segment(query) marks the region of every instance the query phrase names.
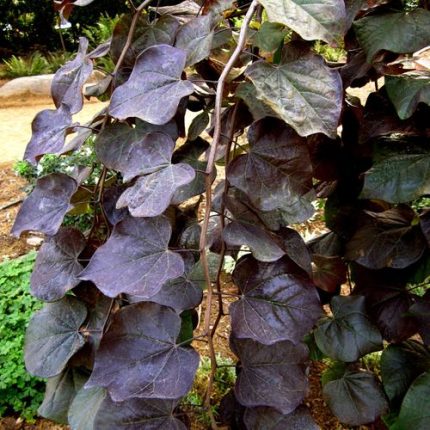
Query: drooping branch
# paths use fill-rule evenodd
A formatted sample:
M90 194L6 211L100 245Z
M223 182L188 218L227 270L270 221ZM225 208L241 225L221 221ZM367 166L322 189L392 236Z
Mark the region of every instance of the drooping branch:
M214 113L214 132L213 139L208 158L206 170L205 183L205 197L206 201L205 212L200 239L200 256L203 269L208 290L204 320L204 332L207 336L211 363L211 372L208 383L207 393L205 401L211 420L212 429L217 429L216 423L209 407L213 381L213 376L217 367L215 352L213 342L213 334L210 327L212 302L214 293L210 275L208 262L206 253L207 243L207 235L212 204L211 175L214 168L215 158L221 137L221 119L222 105L225 83L227 77L245 46L246 42L247 29L258 4L256 0L253 0L245 16L240 32L237 46L222 72L218 81L216 95Z

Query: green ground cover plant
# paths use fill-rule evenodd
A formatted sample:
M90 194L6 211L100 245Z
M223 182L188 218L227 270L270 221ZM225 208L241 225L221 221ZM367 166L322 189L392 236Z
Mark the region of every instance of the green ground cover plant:
M429 144L430 16L426 2L345 2L341 0L257 0L239 5L222 1L168 5L129 1L130 13L118 20L110 40L92 50L83 36L76 57L57 72L51 89L56 108L37 113L24 159L36 167L47 153L66 158L93 136L95 163L100 170L92 187L86 183L92 170L77 168L41 176L19 211L11 233L18 237L25 231L38 231L47 235L36 260L30 284L32 294L46 304L31 319L26 335L25 360L29 373L48 379L46 395L39 411L42 416L70 424L72 429L110 430L128 426L134 429L187 429L192 416L203 411L211 428L280 429L317 429L316 419L303 402L308 389L308 368L311 358L331 363L321 380L324 401L342 424L350 427L383 421L389 430L429 429L428 404L430 400L430 292L427 281L430 273L430 210L423 199L430 196ZM109 56L116 66L90 93L109 101L109 106L87 124L77 124L72 117L83 107L82 89L99 58ZM226 313L230 323L229 347L236 358L234 388L219 401L214 384L220 369L214 338ZM324 206L325 233L305 243L296 226L312 218L316 199ZM191 391L202 352L202 344L211 363L204 395ZM91 227L82 231L64 223L66 215L90 207ZM371 82L375 86L364 105L347 90ZM60 4L91 7L92 0L65 0ZM345 49L343 57L334 58L329 46ZM185 128L186 114L195 113L191 124ZM231 274L222 273L228 256Z
M37 414L37 410L44 396L44 381L28 374L25 368L23 351L25 331L31 316L35 311L41 308L41 303L29 294L30 277L36 256L35 251L17 259L0 263L0 404L0 416L15 414L31 421Z

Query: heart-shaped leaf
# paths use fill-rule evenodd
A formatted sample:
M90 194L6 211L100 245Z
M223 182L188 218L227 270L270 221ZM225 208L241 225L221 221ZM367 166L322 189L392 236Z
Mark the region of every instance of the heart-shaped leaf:
M238 338L250 338L264 344L271 344L283 340L289 340L295 343L300 342L303 337L312 327L321 313L321 308L316 290L312 283L307 279L291 272L288 262L281 261L273 264L258 262L252 258L248 257L238 263L233 273L233 280L240 289L241 299L230 305L231 322L233 335Z
M327 256L316 254L312 254L312 277L313 281L317 287L327 292L332 293L336 291L346 280L347 270L347 266L340 257L334 256Z
M416 299L406 288L406 281L399 270L388 269L380 270L371 270L359 265L352 265L352 278L355 283L353 294L362 295L366 297L367 311L385 339L391 342L400 342L407 339L417 332L418 327L417 322L410 314L409 309Z
M267 118L256 122L249 128L248 137L250 148L248 154L236 157L229 165L227 171L227 178L230 183L244 192L255 206L264 211L269 211L287 206L290 199L308 193L312 187L312 170L306 140L300 137L280 120L272 118Z
M45 395L43 402L38 410L38 414L43 417L63 424L68 424L68 411L71 404L77 393L85 383L88 378L88 375L76 369L70 368L72 369L67 369L62 373L52 378L48 379L46 386Z
M57 110L47 109L40 111L35 117L32 123L32 135L31 139L27 145L24 155L24 159L34 165L36 165L38 160L42 155L48 154L58 154L62 152L68 130L72 124L72 116L69 108L65 105L61 105Z
M396 108L399 117L403 120L412 116L416 109L419 103L424 103L430 106L430 79L419 75L415 76L404 75L406 76L387 76L385 80L385 88L390 99Z
M105 389L97 387L87 389L82 387L76 395L70 407L68 414L68 420L70 425L73 430L95 430L95 419L98 412L103 401L108 396Z
M320 57L312 54L299 55L294 48L291 52L287 52L282 62L276 65L263 61L259 61L248 67L245 73L255 86L257 97L272 108L279 117L294 128L301 137L321 132L330 137L335 138L342 104L342 83L338 71L328 68Z
M284 25L274 22L264 21L257 33L256 33L254 37L255 45L264 51L271 52L277 50L280 46L284 39L287 33L287 31Z
M52 82L51 91L56 108L60 108L62 104L66 105L69 109L71 114L75 114L81 110L83 105L83 96L82 94L83 86L92 73L93 68L93 64L90 58L86 55L88 47L88 40L82 36L79 40L79 47L78 52L75 58L64 65L56 72Z
M177 278L184 273L184 264L180 255L168 250L168 245L172 230L167 218L161 216L152 218L135 218L129 217L115 225L113 232L106 243L97 249L88 265L80 275L80 279L92 281L106 296L115 297L121 293L126 293L137 295L150 296L155 295L168 280Z
M97 352L93 373L85 387L89 388L97 386L106 387L114 401L123 401L131 398L162 399L176 399L186 394L191 387L199 361L198 354L191 348L176 345L176 340L179 334L181 326L181 319L173 309L149 302L128 305L115 314L109 329L104 336Z
M158 45L146 49L138 58L128 81L115 89L112 95L109 111L112 116L119 119L125 119L129 117L137 117L152 124L162 125L166 123L175 115L181 99L195 91L191 82L181 80L181 75L185 65L186 54L183 50L166 45Z
M35 188L22 205L14 223L11 233L14 237L19 237L22 232L32 230L39 231L51 236L56 234L60 227L64 217L67 211L72 208L70 201L78 186L77 182L71 177L61 173L52 173L37 180Z
M209 15L202 16L198 16L183 25L178 32L176 38L175 46L187 52L186 66L191 66L201 61L209 56L211 50L214 34L212 27L213 25L213 18Z
M418 226L414 225L413 221L416 215L412 209L406 206L400 206L380 213L372 212L367 212L363 224L355 233L346 246L345 258L352 260L370 269L380 269L386 267L390 267L399 269L407 267L418 260L422 255L427 246L426 240Z
M56 235L48 238L43 244L38 253L33 271L31 275L30 285L32 294L41 300L48 301L53 301L61 299L65 294L69 290L76 286L81 281L77 278L83 268L78 261L78 257L83 250L86 244L85 238L80 231L73 228L61 228Z
M335 296L331 301L331 309L334 317L327 317L320 322L314 332L315 340L318 347L324 354L335 360L347 362L353 362L368 353L382 349L382 337L378 329L370 321L365 308L365 298L362 296Z
M166 134L159 132L148 132L146 128L138 125L134 128L130 127L125 124L115 124L105 128L97 137L95 144L95 148L98 159L107 167L122 172L125 183L137 176L151 173L169 165L175 144L171 137Z
M320 428L315 422L306 406L300 406L292 412L288 414L283 414L272 408L264 407L253 408L245 410L244 420L246 427L250 429L279 430L319 430Z
M371 63L375 55L381 50L385 50L397 53L413 53L430 44L430 12L421 8L417 8L411 11L378 14L359 19L354 24L355 33L360 43L367 55L367 62Z
M311 3L305 0L258 0L264 6L270 21L284 24L293 30L306 40L323 40L329 43L336 42L336 39L343 36L346 28L346 15L344 2L339 0L320 0Z
M430 349L415 340L408 340L399 344L391 344L383 351L380 363L382 380L385 392L393 405L398 407L407 391L414 380L422 373L426 371L430 371Z
M410 153L390 156L374 163L370 170L367 171L364 176L364 185L360 197L367 199L378 199L393 203L404 203L412 201L426 194L430 193L430 153Z
M305 372L308 350L303 343L294 344L288 341L279 342L270 346L261 344L250 339L239 339L231 338L230 342L231 350L241 359L241 365L235 387L235 394L239 402L246 407L266 406L274 408L283 414L289 414L303 401L307 388L307 378Z
M190 183L195 177L195 172L193 168L187 164L182 163L172 164L151 174L139 178L134 185L126 190L119 198L116 207L120 208L128 206L131 215L135 217L155 217L162 214L168 207L176 191L182 186Z
M429 428L430 424L430 415L428 411L428 401L430 397L430 372L426 372L421 375L414 381L403 400L398 418L390 428L393 430L404 430L408 429L421 430L425 430Z
M243 82L238 85L236 91L235 96L243 100L247 106L251 113L255 121L257 121L267 116L271 116L276 117L276 113L266 104L262 101L257 98L257 91L254 85L248 82Z
M87 316L87 310L84 304L74 297L67 296L60 301L52 303L46 304L43 309L34 314L30 321L26 334L25 341L25 361L27 370L34 375L47 378L55 376L62 372L69 360L84 344L85 340L79 331Z
M174 416L174 410L178 403L178 400L146 399L131 399L126 402L114 402L107 396L101 405L96 417L94 425L94 430L137 430L142 429L144 424L145 430L186 430L184 423Z
M323 388L323 393L324 399L332 411L342 423L355 426L362 425L373 422L387 411L388 405L384 394L374 374L363 371L353 371L347 370L342 377L326 383Z
M132 302L145 301L149 301L157 303L161 305L168 306L180 312L188 309L192 309L200 304L204 292L199 284L193 277L196 264L192 252L189 253L182 253L182 257L184 261L185 270L183 275L175 279L167 281L162 287L158 293L150 297L140 296L130 296Z

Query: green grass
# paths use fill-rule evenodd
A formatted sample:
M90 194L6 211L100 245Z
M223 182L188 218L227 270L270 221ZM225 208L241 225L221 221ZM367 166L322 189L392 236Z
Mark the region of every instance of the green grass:
M11 414L16 414L27 420L32 420L36 415L38 407L43 399L45 383L40 379L32 377L26 372L23 355L24 338L27 325L33 312L41 307L41 303L29 294L29 281L36 254L33 252L20 258L0 263L0 393L0 416Z

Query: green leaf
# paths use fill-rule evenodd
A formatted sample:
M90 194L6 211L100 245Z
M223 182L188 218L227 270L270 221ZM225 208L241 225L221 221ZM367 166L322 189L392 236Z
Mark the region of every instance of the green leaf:
M320 132L335 138L342 104L342 83L338 71L328 68L319 56L309 53L302 55L297 50L293 49L288 52L283 60L278 66L262 61L252 64L245 73L255 86L257 98L272 108L280 118L293 127L300 136L307 136Z
M372 168L367 171L364 176L364 185L360 198L373 199L378 199L393 203L405 203L416 199L423 195L430 193L430 153L425 154L401 154L392 156L375 163Z
M328 356L336 360L347 362L352 362L357 360L364 355L371 352L377 351L382 349L382 337L378 329L370 321L365 308L365 300L364 296L335 296L331 302L331 307L333 314L332 318L325 318L319 323L317 328L314 333L316 342L320 350Z
M77 369L67 369L59 375L49 379L46 386L45 397L42 404L38 410L38 414L45 418L61 423L66 424L68 423L68 412L70 405L74 398L78 390L80 390L88 378L88 375L78 371Z
M279 48L280 45L283 41L287 33L285 29L284 25L277 23L273 22L265 21L257 32L254 37L254 44L262 50L270 52L274 51Z
M257 98L257 91L254 85L248 82L244 82L239 84L236 90L235 96L243 100L247 106L253 117L255 121L263 118L267 116L276 116L275 112L267 105L263 102Z
M304 0L258 0L265 8L270 21L280 23L288 26L306 40L323 40L329 43L335 42L337 38L343 36L346 25L346 14L344 1L340 0L318 0L314 1Z
M342 423L355 426L373 422L388 409L388 405L385 396L374 374L363 371L355 371L347 370L341 378L326 383L323 388L323 395L324 399L332 411Z
M354 27L356 35L367 56L367 61L370 63L379 51L385 50L397 53L413 53L430 44L430 12L420 8L418 8L410 12L403 12L387 13L365 17L355 22Z
M401 400L416 377L422 373L430 370L430 349L418 342L413 340L408 340L399 344L392 344L387 347L382 354L381 359L381 376L385 391L392 404L396 406L400 405Z
M25 348L25 360L27 369L31 374L42 377L52 377L57 375L62 372L69 360L85 343L85 339L79 331L87 316L87 310L84 304L74 297L70 296L66 296L62 300L45 305L42 310L33 315L26 333Z
M70 407L68 415L69 424L73 430L94 430L94 422L101 405L107 394L107 391L103 388L95 387L90 389L81 388L76 395Z
M424 103L430 106L430 78L423 76L404 76L400 77L390 76L385 76L385 86L389 97L396 109L400 119L404 120L412 116L416 109L419 103Z
M398 419L391 430L426 430L430 428L430 410L429 406L430 400L430 372L426 372L419 376L413 383L406 394L401 407Z

